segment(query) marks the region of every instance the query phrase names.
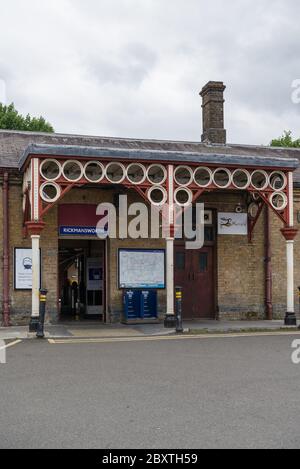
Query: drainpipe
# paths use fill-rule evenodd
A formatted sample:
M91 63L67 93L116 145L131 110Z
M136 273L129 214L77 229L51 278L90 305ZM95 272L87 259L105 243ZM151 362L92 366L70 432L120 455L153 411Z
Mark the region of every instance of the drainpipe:
M10 316L9 293L9 174L5 171L3 178L3 327L10 327Z
M271 240L271 232L270 213L270 209L266 205L265 212L265 304L266 316L267 320L273 320L272 285L272 263Z

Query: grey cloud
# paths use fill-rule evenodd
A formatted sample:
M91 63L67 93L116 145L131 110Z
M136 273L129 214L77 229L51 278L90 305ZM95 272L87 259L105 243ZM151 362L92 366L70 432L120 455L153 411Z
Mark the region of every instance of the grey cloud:
M133 43L124 47L116 54L112 57L103 60L99 54L90 56L85 62L88 70L100 84L111 83L120 84L124 84L129 87L134 87L139 86L155 65L157 60L155 53L141 44Z
M0 56L0 78L5 79L8 97L23 113L42 114L61 132L92 133L122 136L199 140L201 133L201 104L198 93L207 80L223 80L226 84L226 123L230 142L267 143L285 129L291 129L299 136L299 123L300 105L291 104L291 82L300 76L299 56L300 38L299 20L300 3L295 0L216 0L212 3L202 0L98 0L43 0L11 0L1 5Z

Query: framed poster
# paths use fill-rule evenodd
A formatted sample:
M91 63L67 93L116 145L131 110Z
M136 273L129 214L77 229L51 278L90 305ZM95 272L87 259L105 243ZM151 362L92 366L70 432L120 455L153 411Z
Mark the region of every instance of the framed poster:
M242 235L247 236L248 232L248 213L218 213L218 235Z
M14 253L14 290L32 290L32 249L22 248L15 248ZM40 273L41 271L41 249L40 251ZM40 280L40 289L41 287L41 278Z
M119 260L118 264L119 280L119 289L165 289L166 283L165 250L131 249L119 249Z

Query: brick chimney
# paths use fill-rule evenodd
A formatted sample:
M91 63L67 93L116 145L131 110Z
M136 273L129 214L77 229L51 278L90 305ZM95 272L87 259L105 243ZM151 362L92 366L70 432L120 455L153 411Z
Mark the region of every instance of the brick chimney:
M226 144L226 131L224 128L224 92L226 88L222 82L209 81L203 88L200 94L202 98L203 102L202 106L203 110L203 129L202 142L208 142L214 144Z

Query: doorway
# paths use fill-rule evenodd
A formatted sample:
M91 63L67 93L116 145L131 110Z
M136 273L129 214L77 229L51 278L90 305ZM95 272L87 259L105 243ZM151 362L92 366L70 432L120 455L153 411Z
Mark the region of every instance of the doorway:
M105 242L96 240L65 240L59 240L59 282L58 280L60 319L63 320L88 319L105 320Z
M183 319L187 320L208 319L216 319L217 314L216 309L217 288L216 281L216 251L214 231L214 227L205 227L205 246L199 250L186 250L185 243L179 243L175 244L174 262L175 272L175 285L183 288Z

